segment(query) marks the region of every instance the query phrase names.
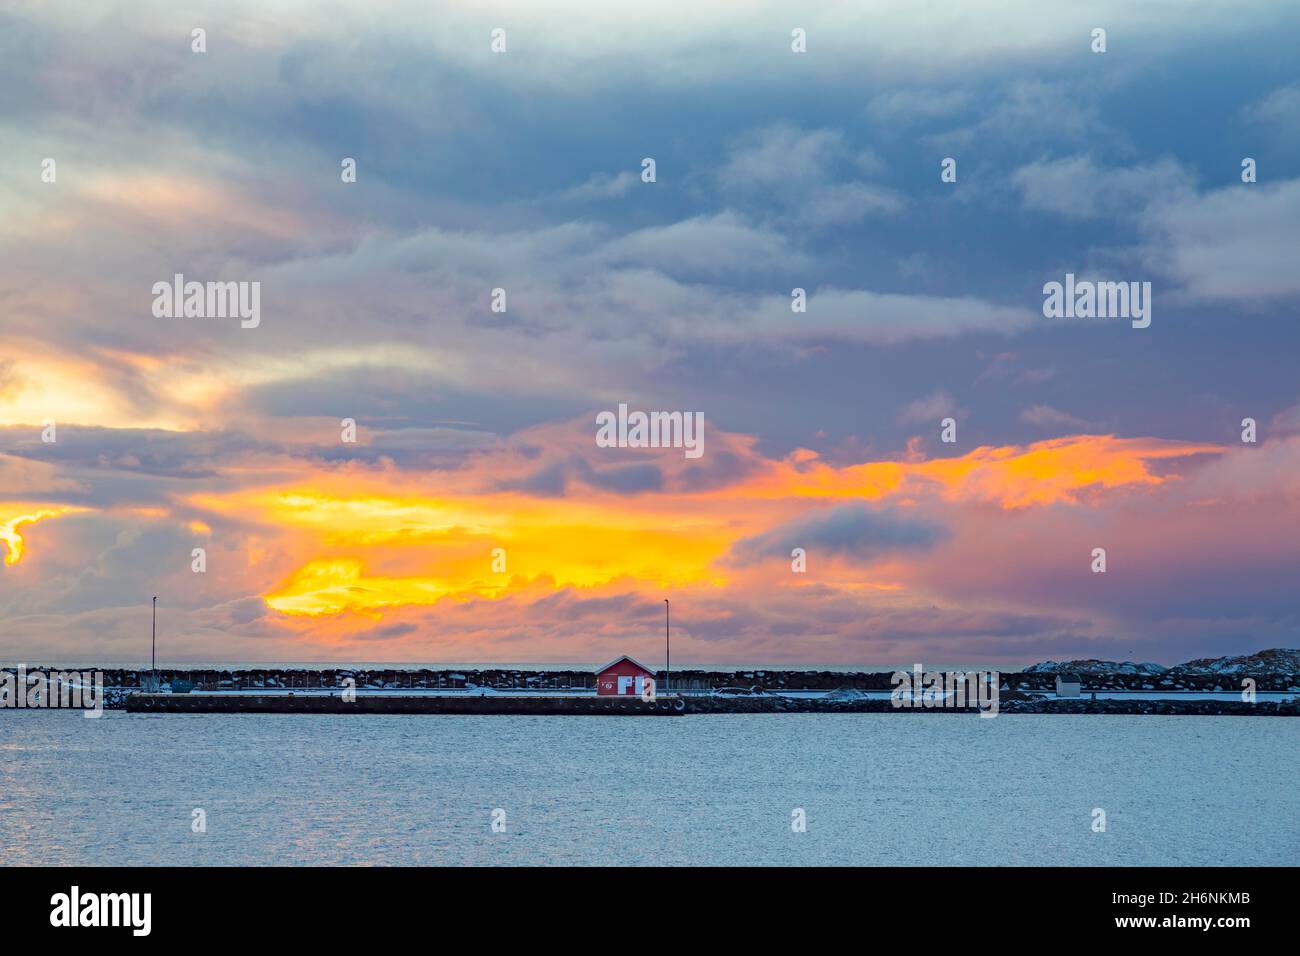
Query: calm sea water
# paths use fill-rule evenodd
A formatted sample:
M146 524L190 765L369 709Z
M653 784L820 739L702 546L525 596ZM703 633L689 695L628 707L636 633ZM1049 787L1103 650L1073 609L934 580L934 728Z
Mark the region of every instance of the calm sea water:
M135 715L112 711L93 721L71 712L0 712L0 853L4 864L920 864L1286 864L1300 864L1300 720L1193 717L885 715L714 715L667 719L470 716ZM194 807L207 811L207 833L190 830ZM792 809L806 810L807 833L792 832ZM1092 810L1107 813L1107 833L1092 832ZM506 833L492 833L491 814L505 810Z

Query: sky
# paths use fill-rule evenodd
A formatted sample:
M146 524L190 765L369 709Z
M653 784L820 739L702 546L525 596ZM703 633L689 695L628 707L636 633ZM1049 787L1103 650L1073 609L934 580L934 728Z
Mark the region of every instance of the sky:
M602 661L623 653L660 663L665 599L671 600L674 664L1024 663L1084 657L1164 662L1300 645L1295 585L1300 571L1300 67L1300 8L1288 3L881 3L489 2L108 2L0 5L0 660L147 660L152 596L158 595L159 661ZM1148 288L1149 326L1126 317L1048 317L1044 287L1067 277ZM598 416L620 408L703 416L701 452L598 442ZM165 314L154 287L184 282L258 284L258 317Z

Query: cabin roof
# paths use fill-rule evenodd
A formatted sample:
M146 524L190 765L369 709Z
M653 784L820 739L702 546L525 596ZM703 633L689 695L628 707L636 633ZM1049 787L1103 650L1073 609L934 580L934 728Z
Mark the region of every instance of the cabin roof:
M618 657L606 664L596 669L597 674L602 673L617 664L625 660L629 661L648 673L654 675L655 671L629 655L624 654Z

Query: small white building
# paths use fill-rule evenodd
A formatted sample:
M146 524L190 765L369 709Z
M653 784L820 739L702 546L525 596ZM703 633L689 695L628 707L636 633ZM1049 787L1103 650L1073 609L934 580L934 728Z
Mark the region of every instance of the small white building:
M1070 672L1061 672L1056 675L1055 681L1056 697L1079 697L1081 693L1082 681L1079 674Z

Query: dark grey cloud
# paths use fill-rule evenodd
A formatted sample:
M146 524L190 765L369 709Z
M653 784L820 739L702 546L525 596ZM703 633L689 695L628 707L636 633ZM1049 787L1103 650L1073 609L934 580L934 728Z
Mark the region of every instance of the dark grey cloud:
M110 428L72 424L58 424L55 442L43 442L37 429L13 426L0 428L0 450L12 455L55 464L63 467L125 472L145 476L181 478L210 478L217 475L222 466L252 452L280 453L286 451L286 446L261 441L233 431L179 432L151 429Z
M640 492L661 490L665 485L664 473L655 465L642 463L599 469L593 469L584 475L584 479L587 483L603 490L627 494Z
M578 455L553 459L522 477L502 480L493 485L495 491L518 491L551 497L564 495L572 482L579 482L597 490L629 495L664 490L666 482L664 472L655 464L648 462L636 462L608 467L596 467Z
M493 491L520 491L535 495L555 497L563 495L567 489L569 477L569 470L563 461L550 461L521 478L504 479L494 484Z
M728 557L729 562L738 565L749 565L774 556L789 559L793 548L803 548L813 561L818 552L866 561L894 552L925 550L944 540L948 533L941 527L928 521L858 504L849 504L805 515L758 535L740 540L733 547Z

